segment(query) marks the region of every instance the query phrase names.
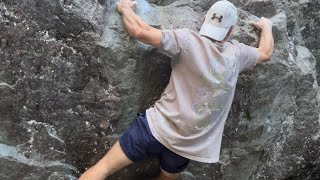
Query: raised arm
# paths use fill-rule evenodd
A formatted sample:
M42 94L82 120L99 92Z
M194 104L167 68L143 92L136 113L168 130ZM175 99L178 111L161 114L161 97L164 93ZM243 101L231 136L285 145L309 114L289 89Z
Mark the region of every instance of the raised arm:
M119 0L117 3L117 9L119 13L123 16L123 21L127 31L132 37L142 42L156 47L160 47L162 35L162 31L152 27L146 23L135 13L136 1L126 0Z
M274 46L274 41L272 33L272 23L269 19L262 17L259 21L255 22L250 22L250 24L254 26L258 29L261 30L260 41L259 46L257 49L259 56L258 63L262 63L264 61L270 60L271 56L273 52Z

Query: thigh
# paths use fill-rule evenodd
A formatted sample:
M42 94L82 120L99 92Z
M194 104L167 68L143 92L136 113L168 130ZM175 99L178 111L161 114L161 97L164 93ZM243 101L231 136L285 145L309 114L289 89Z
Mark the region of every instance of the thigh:
M169 174L176 174L182 172L188 165L190 161L190 160L175 153L166 148L165 148L161 154L160 157L160 164L162 171L163 171Z
M117 141L113 146L101 160L105 166L105 168L108 172L108 175L110 175L128 165L132 163L132 162L124 153L119 143L119 141Z
M104 179L109 176L113 174L115 172L132 163L127 157L122 150L120 146L118 140L113 146L101 160L95 165L89 169L83 174L81 176L78 180L85 180L100 179Z

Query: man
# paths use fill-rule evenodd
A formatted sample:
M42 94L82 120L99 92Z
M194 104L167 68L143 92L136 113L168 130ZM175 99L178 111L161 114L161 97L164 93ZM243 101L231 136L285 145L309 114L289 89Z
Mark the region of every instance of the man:
M219 1L212 6L208 12L199 34L186 29L170 30L158 30L148 25L134 13L136 2L128 0L120 0L117 4L117 9L122 16L124 24L129 34L135 39L158 48L162 52L172 57L172 71L169 83L161 97L155 104L144 113L139 115L134 123L121 137L104 157L95 165L88 170L81 176L80 180L100 180L104 179L118 170L132 163L146 159L152 154L159 158L162 174L157 179L176 179L181 171L188 166L189 159L202 162L213 163L218 161L224 125L231 106L239 73L252 68L258 63L269 60L272 54L274 45L272 33L272 24L270 20L263 18L251 24L261 30L260 44L258 48L249 47L236 41L227 42L237 21L237 11L233 4L227 1Z

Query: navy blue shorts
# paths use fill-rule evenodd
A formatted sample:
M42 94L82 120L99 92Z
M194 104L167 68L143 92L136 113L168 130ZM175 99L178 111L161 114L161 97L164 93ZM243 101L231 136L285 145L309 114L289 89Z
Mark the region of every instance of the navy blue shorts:
M146 159L150 157L154 157L155 156L159 158L161 169L169 173L178 173L184 170L187 166L189 162L189 159L183 157L171 151L164 146L154 138L149 127L145 113L138 113L138 116L135 121L120 138L119 141L121 147L124 152L129 159L134 162L138 162Z

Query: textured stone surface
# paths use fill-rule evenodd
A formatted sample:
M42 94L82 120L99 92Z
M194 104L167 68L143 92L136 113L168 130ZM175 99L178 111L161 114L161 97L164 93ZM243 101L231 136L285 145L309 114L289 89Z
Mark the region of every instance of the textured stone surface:
M293 23L297 24L297 29L302 32L301 33L303 37L305 44L306 47L308 47L317 60L316 66L318 77L317 75L318 85L320 82L320 44L318 40L318 38L320 35L320 13L319 9L320 5L320 1L316 0L293 0L289 5L290 10L293 15L294 22Z
M0 0L0 168L0 179L75 179L83 170L96 162L110 147L119 136L133 120L136 113L149 107L159 96L166 85L170 72L170 59L158 53L154 48L142 44L129 37L115 8L115 0ZM197 179L301 179L315 180L320 178L320 151L319 87L316 80L316 63L319 58L317 36L319 24L318 0L283 0L232 0L239 8L239 21L233 38L252 46L258 46L258 32L248 25L247 21L255 19L259 16L269 17L274 23L275 51L271 61L258 66L252 71L240 76L234 101L227 123L224 135L220 163L208 164L193 162L182 175L182 180ZM163 29L188 27L193 30L199 30L204 13L215 0L186 1L162 0L148 2L139 0L137 13L152 26ZM157 160L153 160L133 165L115 174L111 179L143 179L154 175L159 172Z

